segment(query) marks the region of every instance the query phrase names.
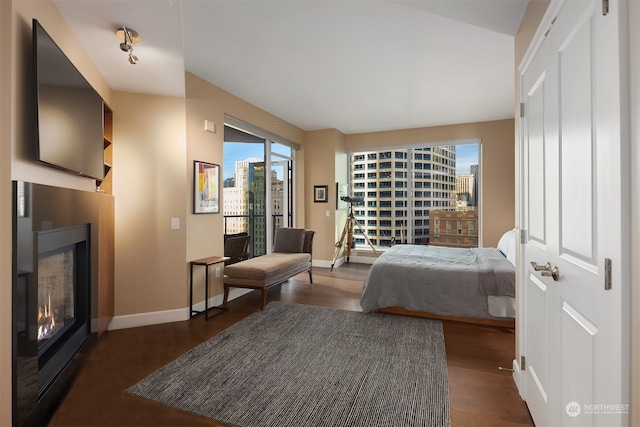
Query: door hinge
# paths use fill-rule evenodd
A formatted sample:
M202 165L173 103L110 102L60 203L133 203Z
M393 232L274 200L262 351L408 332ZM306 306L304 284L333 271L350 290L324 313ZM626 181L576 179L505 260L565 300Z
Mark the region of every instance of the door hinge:
M520 229L520 243L522 244L526 244L527 242L527 230L525 229Z
M549 27L544 34L543 37L547 37L551 30L553 25L554 25L557 20L557 16L555 17L554 17L550 23Z
M524 103L520 103L520 116L522 119L525 115L525 108Z
M612 260L608 258L605 258L605 282L604 289L607 290L611 290L612 288Z
M602 0L602 15L605 16L609 13L609 0Z
M526 370L526 359L524 355L521 355L520 360L520 371L522 371Z

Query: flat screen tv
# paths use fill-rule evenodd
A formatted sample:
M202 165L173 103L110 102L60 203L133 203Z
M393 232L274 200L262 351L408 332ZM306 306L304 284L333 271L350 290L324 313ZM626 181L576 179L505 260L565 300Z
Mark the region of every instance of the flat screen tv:
M35 18L33 24L33 53L36 100L36 133L37 161L74 174L100 180L104 178L103 100L71 62Z

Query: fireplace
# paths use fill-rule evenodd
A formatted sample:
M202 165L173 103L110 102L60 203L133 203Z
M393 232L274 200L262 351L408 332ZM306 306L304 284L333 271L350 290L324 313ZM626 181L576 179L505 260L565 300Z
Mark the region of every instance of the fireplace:
M36 335L39 371L38 378L39 393L42 394L56 376L75 354L90 334L89 311L89 277L90 261L87 243L87 239L90 234L90 224L37 232L38 250L37 275L37 293L29 303L36 306Z
M13 359L14 425L44 425L64 396L79 368L83 352L93 334L92 321L95 317L97 251L95 247L98 216L97 194L17 181L14 184L14 277L13 292L14 344Z

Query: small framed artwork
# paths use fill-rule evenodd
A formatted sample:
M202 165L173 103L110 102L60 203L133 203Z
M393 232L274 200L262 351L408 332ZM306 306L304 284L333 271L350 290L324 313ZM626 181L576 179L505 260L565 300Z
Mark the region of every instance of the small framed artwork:
M220 213L220 199L219 195L220 191L220 165L198 161L194 161L194 214L207 213Z
M328 202L328 185L320 185L318 186L314 186L314 202L319 203L324 203Z

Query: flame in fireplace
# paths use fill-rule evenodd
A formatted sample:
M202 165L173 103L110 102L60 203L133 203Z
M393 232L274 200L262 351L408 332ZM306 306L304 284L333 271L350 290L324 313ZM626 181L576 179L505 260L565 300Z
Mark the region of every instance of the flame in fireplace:
M38 333L37 340L40 341L47 338L52 334L55 329L56 324L55 321L55 314L51 307L51 295L49 292L48 297L48 303L38 308Z

